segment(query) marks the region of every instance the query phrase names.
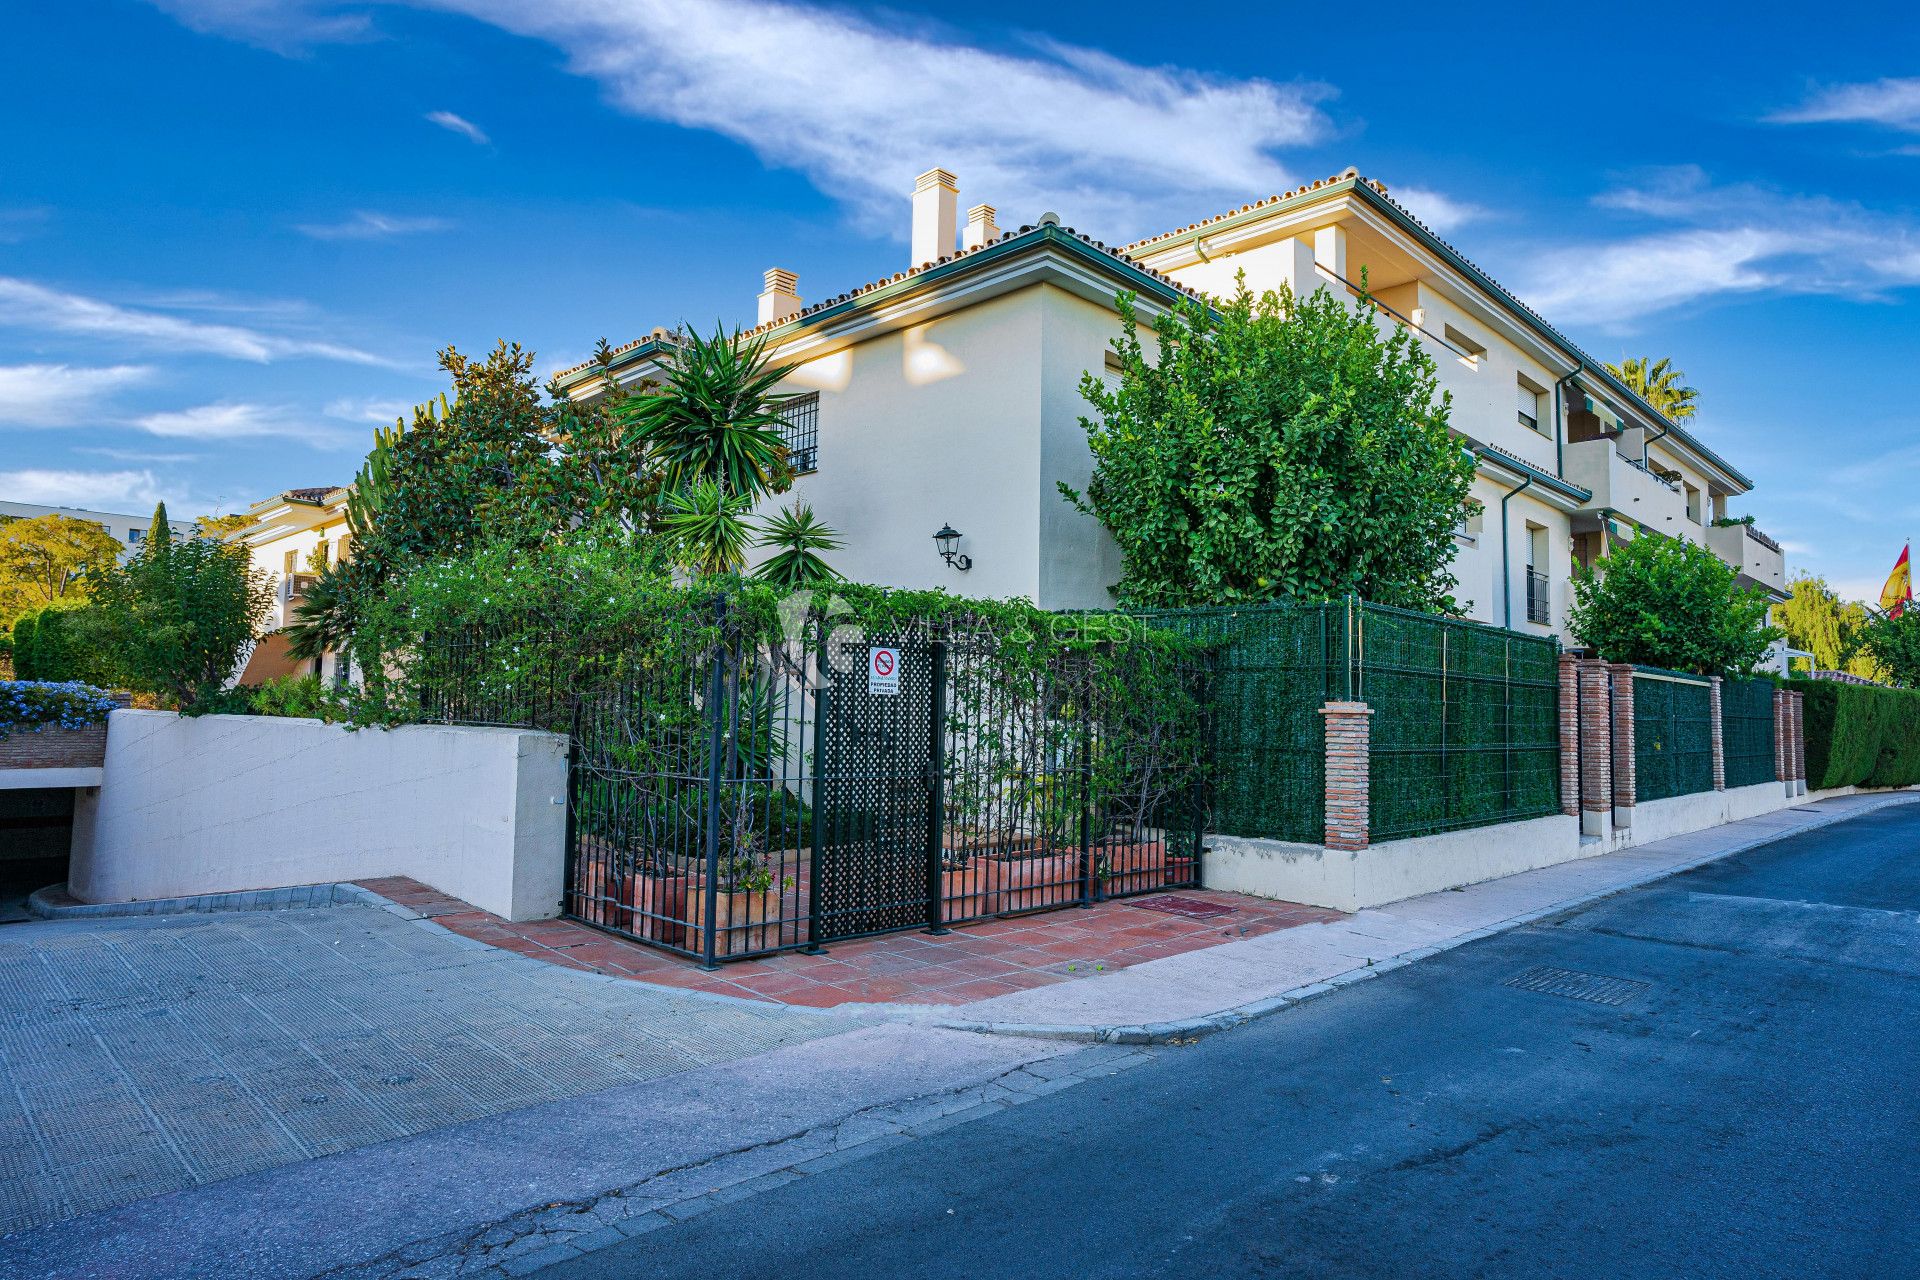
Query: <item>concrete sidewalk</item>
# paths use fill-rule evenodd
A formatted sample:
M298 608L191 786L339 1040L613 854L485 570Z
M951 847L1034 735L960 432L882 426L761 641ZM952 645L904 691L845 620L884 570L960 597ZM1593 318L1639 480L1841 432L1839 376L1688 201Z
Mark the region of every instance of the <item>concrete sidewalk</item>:
M1776 840L1888 805L1920 802L1920 790L1829 798L1687 835L1360 911L1340 921L1309 925L1138 965L1107 975L945 1008L922 1006L867 1006L900 1021L991 1033L1124 1043L1174 1042L1225 1029L1456 946Z

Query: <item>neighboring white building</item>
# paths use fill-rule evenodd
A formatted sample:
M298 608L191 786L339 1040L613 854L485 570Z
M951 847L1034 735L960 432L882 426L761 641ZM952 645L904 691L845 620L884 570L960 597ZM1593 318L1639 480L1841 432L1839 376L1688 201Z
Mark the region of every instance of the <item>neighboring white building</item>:
M137 516L75 508L22 503L0 500L0 522L15 519L25 519L48 515L58 515L73 519L89 521L101 526L124 547L123 556L137 548L147 535L152 525L152 514ZM191 536L196 532L193 521L169 519L168 524L177 536Z
M337 677L335 654L328 654L318 661L297 662L286 654L287 642L279 630L289 622L307 584L320 567L349 557L351 542L346 517L347 487L289 489L253 505L244 512L251 522L228 538L248 547L254 568L267 574L273 583L274 601L270 625L274 629L254 647L239 677L239 683L258 684L275 677L314 673L327 680Z
M1452 424L1479 461L1478 510L1458 533L1457 593L1472 618L1545 634L1563 627L1572 568L1647 529L1699 541L1781 598L1786 574L1779 547L1750 527L1712 525L1752 483L1689 431L1671 423L1389 197L1386 187L1350 171L1119 249L1063 227L1052 215L1003 234L992 206L975 205L961 222L956 179L933 169L912 193L912 266L896 274L807 307L791 271L767 270L757 324L778 360L798 364L790 379L789 446L802 474L780 504L803 499L846 540L830 562L854 580L983 596L1024 596L1047 608L1108 606L1121 567L1117 548L1103 528L1059 497L1058 482L1084 487L1093 464L1079 419L1090 411L1078 389L1084 372L1107 369L1119 292L1135 293L1142 322L1150 325L1180 298L1230 291L1237 271L1256 292L1281 285L1355 295L1363 270L1386 323L1410 326L1437 361L1441 386L1453 394ZM624 386L658 376L669 335L661 330L615 351L610 373ZM603 369L589 362L560 375L568 395L588 400L602 384ZM972 568L962 573L937 556L932 534L951 525Z

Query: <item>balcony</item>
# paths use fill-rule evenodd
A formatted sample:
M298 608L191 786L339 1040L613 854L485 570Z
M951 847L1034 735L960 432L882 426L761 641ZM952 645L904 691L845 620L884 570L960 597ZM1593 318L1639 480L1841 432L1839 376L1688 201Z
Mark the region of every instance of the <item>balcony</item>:
M283 578L278 587L278 626L285 627L293 621L295 610L309 587L315 580L315 574L294 573Z
M1707 529L1707 543L1710 549L1739 573L1744 584L1760 586L1783 596L1787 592L1783 552L1778 543L1750 525L1733 524L1724 526L1712 526Z
M1697 527L1687 519L1685 498L1680 485L1663 479L1647 469L1637 457L1630 458L1620 453L1613 439L1602 439L1569 443L1565 448L1564 478L1592 492L1591 507L1611 509L1650 530L1674 536L1698 535Z
M1551 625L1551 585L1546 575L1530 566L1526 571L1526 617L1528 622L1541 625Z

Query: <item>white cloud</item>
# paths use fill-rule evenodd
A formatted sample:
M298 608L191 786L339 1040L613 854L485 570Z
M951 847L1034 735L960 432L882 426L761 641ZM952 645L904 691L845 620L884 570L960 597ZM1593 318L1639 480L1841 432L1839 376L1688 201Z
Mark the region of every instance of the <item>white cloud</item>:
M327 428L316 428L286 408L247 402L218 402L175 411L157 412L134 419L132 424L156 436L179 439L226 441L276 436L302 439L319 445L330 446L337 443L341 433Z
M1869 123L1912 132L1920 132L1920 77L1884 78L1877 81L1822 87L1799 106L1770 114L1766 119L1774 123Z
M1005 226L1021 226L1050 208L1105 240L1130 237L1292 184L1275 151L1323 138L1328 124L1316 104L1332 93L1326 86L1210 75L1181 68L1138 65L1094 50L1036 41L1020 52L983 48L953 34L892 20L886 25L837 9L760 0L424 0L562 49L573 72L597 81L614 105L630 114L720 134L746 145L769 166L803 172L817 187L854 208L867 224L904 235L906 198L918 172L939 165L960 175L963 201L994 203ZM190 12L193 24L257 39L265 5L237 0L165 0L170 13ZM317 1L291 10L289 32L305 31L342 6Z
M27 239L38 231L50 217L50 210L43 206L0 208L0 243L18 243Z
M149 380L154 370L144 365L119 365L103 367L77 367L64 364L25 364L0 367L0 423L32 427L87 427L116 392Z
M19 278L0 276L0 325L120 341L175 354L205 354L260 363L286 358L307 357L398 369L411 368L404 363L338 343L274 334L253 328L194 320L153 310L134 308L54 289Z
M193 453L169 453L99 446L78 446L73 452L104 457L117 461L156 464L180 464L198 461L204 455Z
M121 507L149 508L160 500L170 500L175 496L164 492L152 472L147 470L93 471L45 469L27 469L0 473L0 492L17 502L98 509Z
M343 397L330 402L322 409L326 416L354 422L375 423L385 425L403 418L410 419L413 402L372 398Z
M1839 294L1874 300L1920 283L1920 225L1907 218L1824 197L1796 195L1754 185L1715 186L1701 169L1689 166L1655 172L1644 182L1602 193L1594 203L1604 209L1666 225L1621 239L1562 245L1534 255L1512 283L1523 300L1556 319L1620 328L1646 316L1683 305L1743 294L1766 293Z
M436 110L426 114L424 118L434 124L450 131L461 134L476 144L485 145L490 141L488 135L474 123L450 111Z
M232 36L285 52L313 43L345 41L367 37L371 30L371 21L363 11L332 12L344 6L298 0L151 0L155 6L195 30Z
M1392 198L1399 202L1437 234L1446 235L1463 225L1486 218L1488 211L1484 207L1459 200L1430 189L1394 186L1390 191Z
M297 224L295 229L312 238L322 240L367 240L445 230L454 225L446 219L431 216L409 217L383 214L369 211L357 211L353 216L341 222L328 224Z

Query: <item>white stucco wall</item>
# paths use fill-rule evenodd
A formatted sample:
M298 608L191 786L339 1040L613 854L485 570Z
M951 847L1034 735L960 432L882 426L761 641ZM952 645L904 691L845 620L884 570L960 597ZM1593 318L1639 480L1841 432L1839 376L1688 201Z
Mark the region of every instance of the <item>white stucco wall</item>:
M802 500L839 533L846 546L825 558L851 580L915 589L940 588L970 596L1032 598L1038 593L1038 512L1043 291L1037 286L825 355L799 367L782 390L819 392L817 471L798 477L791 492L766 501L763 513ZM964 534L959 550L973 558L973 569L961 574L940 560L931 535L945 523Z
M1358 851L1330 850L1318 845L1211 835L1205 841L1203 883L1209 888L1350 911L1551 865L1605 850L1599 843L1582 847L1577 818L1556 815L1532 820L1383 843Z
M430 726L352 730L311 720L241 716L182 717L171 713L124 710L111 713L102 785L77 797L70 878L72 893L85 902L129 901L406 875L510 920L540 919L558 914L563 890L567 743L556 735L509 729Z
M1647 843L1771 812L1802 802L1800 798L1788 796L1784 783L1772 781L1721 791L1708 791L1638 803L1631 811L1631 827L1614 829L1614 845Z

